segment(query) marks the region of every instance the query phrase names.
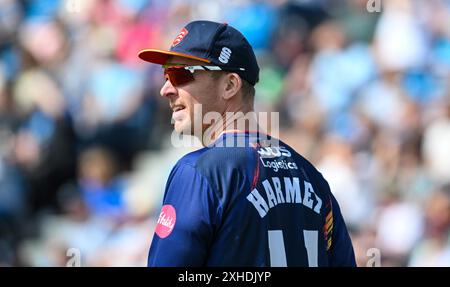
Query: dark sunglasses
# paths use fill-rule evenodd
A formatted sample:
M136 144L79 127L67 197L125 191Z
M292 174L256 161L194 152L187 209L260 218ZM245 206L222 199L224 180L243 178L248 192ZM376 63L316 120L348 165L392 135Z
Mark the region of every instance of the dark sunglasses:
M194 81L194 71L225 71L222 67L216 66L191 66L175 65L171 65L163 65L164 71L164 77L166 81L169 80L173 86L180 86L188 83ZM245 68L226 68L226 71L241 71L245 71Z

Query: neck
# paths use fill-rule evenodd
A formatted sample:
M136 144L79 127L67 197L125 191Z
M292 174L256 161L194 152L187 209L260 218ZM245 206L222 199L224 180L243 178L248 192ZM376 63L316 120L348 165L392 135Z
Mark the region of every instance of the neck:
M218 138L225 132L230 130L240 132L255 130L258 130L258 125L256 115L254 111L252 106L243 105L236 107L227 107L221 114L220 118L204 130L203 137L201 140L203 146L207 146L213 142Z

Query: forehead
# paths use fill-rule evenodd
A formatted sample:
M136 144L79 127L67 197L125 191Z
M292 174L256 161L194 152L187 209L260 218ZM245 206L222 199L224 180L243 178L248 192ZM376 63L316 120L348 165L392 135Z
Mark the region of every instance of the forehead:
M201 61L185 58L178 56L170 56L166 62L166 65L173 64L193 65L207 65L209 64Z

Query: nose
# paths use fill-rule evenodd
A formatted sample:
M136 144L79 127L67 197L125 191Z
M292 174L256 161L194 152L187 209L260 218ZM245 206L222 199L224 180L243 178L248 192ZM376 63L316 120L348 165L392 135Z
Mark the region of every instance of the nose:
M170 80L166 80L160 91L160 95L163 97L170 98L170 96L176 95L178 91L177 90L171 83Z

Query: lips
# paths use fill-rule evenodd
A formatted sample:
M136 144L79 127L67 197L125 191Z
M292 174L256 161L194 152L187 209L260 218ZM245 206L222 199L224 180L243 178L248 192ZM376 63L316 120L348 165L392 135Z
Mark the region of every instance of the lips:
M183 111L187 108L183 105L173 105L171 107L173 111L172 117L175 121L178 120L182 120L184 117L184 113Z
M181 105L177 105L172 107L173 112L177 112L181 110L184 110L185 108L185 106Z

